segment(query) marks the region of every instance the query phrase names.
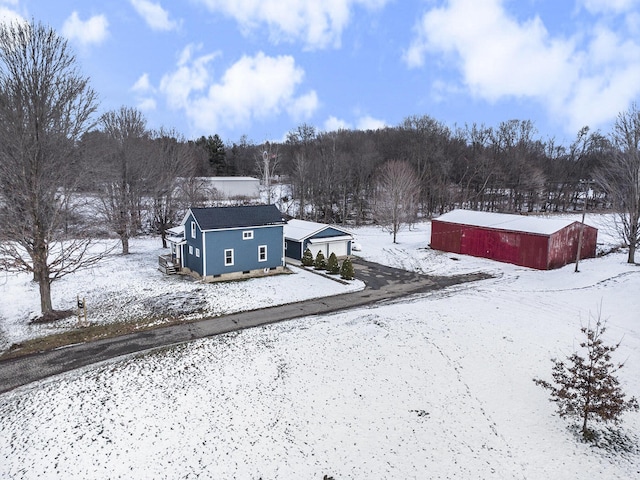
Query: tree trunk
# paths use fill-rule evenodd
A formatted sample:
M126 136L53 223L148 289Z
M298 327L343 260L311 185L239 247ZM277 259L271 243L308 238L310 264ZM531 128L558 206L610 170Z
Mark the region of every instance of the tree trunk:
M635 246L632 241L630 247L629 245L629 250L627 263L635 264L635 254L636 246Z
M34 249L33 258L34 279L39 285L41 308L41 314L44 315L53 311L51 296L51 281L49 277L49 269L47 263L47 249L45 245L41 244Z
M53 311L51 296L51 283L49 278L40 277L38 281L40 294L41 308L41 313L44 315Z
M129 238L127 234L123 234L125 235L121 235L122 249L122 254L124 255L128 255L129 253Z

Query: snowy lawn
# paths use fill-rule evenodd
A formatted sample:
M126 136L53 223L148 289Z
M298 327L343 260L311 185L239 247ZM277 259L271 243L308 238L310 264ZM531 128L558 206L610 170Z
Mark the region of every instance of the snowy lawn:
M167 249L159 248L159 238L139 238L131 240L131 255L124 256L116 252L94 267L63 278L53 283L52 294L54 307L62 310L75 308L77 296L86 300L89 325L119 322L133 322L162 324L179 318L185 321L294 302L311 298L334 295L364 288L364 284L357 280L345 285L294 266L289 267L291 273L231 282L215 283L203 283L186 276L162 274L158 269L158 256L167 253ZM31 324L30 319L37 317L40 312L38 287L27 274L6 274L0 280L0 295L5 301L0 303L0 352L15 343L77 327L77 317L50 324Z
M551 378L551 357L567 357L581 340L579 330L600 308L610 327L605 337L611 342L623 341L615 357L628 363L619 376L626 392L640 398L640 294L640 267L627 265L624 252L582 262L579 274L571 266L546 272L427 250L429 223L400 234L398 246L375 227L356 230L365 258L437 274L484 270L496 274L494 279L413 297L391 304L290 321L208 339L75 371L0 395L0 478L159 478L320 479L326 474L336 478L390 478L627 479L640 477L640 414L626 414L620 433L626 437L626 450L600 449L578 441L566 422L557 417L545 391L533 383L532 377Z

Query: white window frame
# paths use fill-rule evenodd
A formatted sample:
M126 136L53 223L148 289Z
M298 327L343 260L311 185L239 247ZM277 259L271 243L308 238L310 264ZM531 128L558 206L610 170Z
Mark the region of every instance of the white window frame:
M191 238L195 239L196 237L196 223L195 221L191 221Z
M193 255L193 246L191 245L189 245L189 254L192 255Z
M199 259L200 255L200 249L196 247L195 252L196 257L198 257Z
M261 245L259 246L258 247L258 261L261 262L266 262L267 260L267 245ZM264 251L264 258L261 258L262 252L263 249Z
M233 266L234 264L234 249L225 249L224 252L224 265L227 266ZM229 257L228 252L230 252L230 256Z
M242 231L242 236L243 240L251 240L254 238L254 234L253 230Z

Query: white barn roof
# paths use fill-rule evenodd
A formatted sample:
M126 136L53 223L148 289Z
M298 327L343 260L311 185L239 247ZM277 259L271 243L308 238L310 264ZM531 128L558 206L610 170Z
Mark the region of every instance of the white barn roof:
M332 228L341 232L351 238L354 236L351 233L344 229L333 225L324 224L296 219L291 219L284 226L284 237L287 239L299 242L312 236L328 228Z
M452 223L496 229L546 235L552 234L574 223L574 220L561 219L542 217L507 214L456 209L441 216L435 219L443 222Z

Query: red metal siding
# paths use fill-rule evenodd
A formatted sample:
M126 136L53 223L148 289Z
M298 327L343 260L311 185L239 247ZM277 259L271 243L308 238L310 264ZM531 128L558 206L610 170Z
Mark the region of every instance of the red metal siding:
M546 264L547 246L547 237L538 235L476 227L466 227L462 234L462 244L461 253L470 255L533 268L544 269Z
M578 241L581 224L577 222L557 232L550 236L541 234L509 231L444 222L433 219L432 224L431 246L433 249L475 256L542 270L557 268L575 261ZM585 225L581 258L590 258L595 256L596 246L597 230Z
M575 262L578 249L580 231L583 227L581 223L576 222L555 233L551 237L549 245L549 260L547 266L548 269L559 268L570 263ZM583 240L581 251L580 258L591 258L595 257L597 236L597 229L584 225Z
M461 225L434 220L432 221L431 240L430 244L433 249L451 252L454 253L462 253L460 249L461 245L461 236L464 226Z

